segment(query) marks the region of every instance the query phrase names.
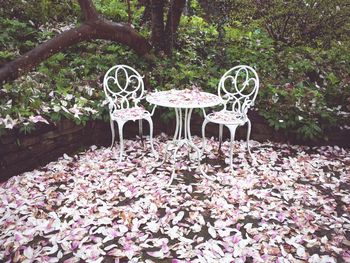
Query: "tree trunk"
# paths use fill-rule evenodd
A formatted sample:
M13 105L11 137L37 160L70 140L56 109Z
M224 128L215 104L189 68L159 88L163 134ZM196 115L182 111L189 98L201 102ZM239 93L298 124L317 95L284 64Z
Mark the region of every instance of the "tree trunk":
M138 8L142 6L146 7L145 8L141 18L141 26L150 21L151 21L151 16L152 14L151 9L151 5L150 0L140 0L138 3Z
M164 0L151 0L151 4L152 32L151 40L153 45L155 48L156 52L158 52L164 49Z
M128 13L128 24L130 24L131 26L132 22L132 16L131 5L130 0L125 0L127 1Z
M32 69L34 67L52 55L80 42L93 39L102 39L114 41L125 45L131 48L140 56L146 55L151 50L151 44L129 25L122 23L116 23L105 19L99 16L91 0L79 0L79 3L84 16L85 21L79 26L64 32L45 42L13 61L6 64L0 68L0 83L7 81L13 80Z
M79 4L84 16L84 20L86 21L91 20L96 20L100 17L99 16L97 12L96 9L91 0L78 0Z
M165 52L169 54L173 47L176 38L176 34L180 21L181 15L186 3L186 0L171 0L170 5L170 6L167 17L167 22L165 28L165 48Z
M186 0L171 0L167 16L167 21L164 27L164 0L151 0L152 29L152 36L151 40L154 47L157 52L163 51L168 54L171 52L174 43L176 38L176 34L179 24L183 9L186 3Z

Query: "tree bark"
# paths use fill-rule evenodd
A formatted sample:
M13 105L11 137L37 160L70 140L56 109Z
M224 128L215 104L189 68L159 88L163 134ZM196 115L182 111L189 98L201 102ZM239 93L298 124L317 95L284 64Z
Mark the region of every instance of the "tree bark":
M95 39L101 39L114 41L126 45L135 51L138 55L142 56L147 55L151 48L151 44L129 25L122 23L116 23L105 19L98 14L91 0L79 0L80 7L84 15L84 21L80 26L66 31L45 42L11 62L6 64L0 68L0 83L7 81L13 80L32 69L34 67L52 55L80 42Z
M145 8L141 18L141 26L146 23L150 21L151 21L151 14L152 16L151 9L151 4L150 0L140 0L138 3L138 7L144 6Z
M82 41L87 40L91 37L91 33L92 29L90 25L82 24L81 26L68 30L45 42L18 58L13 61L6 64L0 68L0 82L11 80L13 80L20 76L21 74L25 73L44 60L56 53L74 44Z
M99 16L97 12L96 9L91 0L78 0L79 4L84 16L84 20L86 21L91 20L96 20L100 17Z
M132 22L132 16L131 5L130 0L125 0L127 1L128 13L128 24L130 24L131 26Z
M151 6L152 32L151 41L153 45L155 48L156 52L158 52L164 49L164 0L151 0Z
M176 38L176 34L180 21L181 15L186 3L186 0L171 0L169 9L167 17L167 21L164 32L165 32L165 52L169 54L172 49Z

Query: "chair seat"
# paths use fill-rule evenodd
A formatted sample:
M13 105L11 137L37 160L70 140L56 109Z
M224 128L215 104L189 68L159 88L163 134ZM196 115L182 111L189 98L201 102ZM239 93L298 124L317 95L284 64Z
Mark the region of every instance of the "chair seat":
M212 113L207 115L206 118L208 121L220 124L235 125L243 125L247 120L246 116L239 114L235 112L224 110L221 111Z
M140 107L132 107L134 108L129 108L117 110L112 113L112 119L117 120L126 120L124 121L131 120L136 120L145 118L150 116L150 113L146 110Z

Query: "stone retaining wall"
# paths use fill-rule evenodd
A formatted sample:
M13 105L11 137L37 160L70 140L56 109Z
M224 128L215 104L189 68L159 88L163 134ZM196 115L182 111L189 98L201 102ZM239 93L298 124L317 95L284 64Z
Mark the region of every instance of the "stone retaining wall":
M111 141L111 137L109 124L101 121L94 121L88 122L86 126L77 125L73 122L69 120L63 120L55 125L38 124L35 131L29 134L23 134L16 130L11 131L10 133L0 138L0 181L4 181L14 175L27 171L29 171L56 159L65 153L72 154L82 150L92 145L103 146L108 146ZM286 137L283 133L277 132L270 128L262 118L253 113L251 117L252 123L252 139L260 141L268 140L300 144L321 145L319 144L336 145L344 147L350 147L350 131L339 131L328 134L329 140L316 142L298 141L295 136ZM163 132L172 135L174 131L174 121L165 124L160 121L160 111L153 117L154 121L154 129L155 135ZM138 132L138 125L132 122L128 122L124 128L125 138L133 138ZM201 135L202 118L196 115L192 119L191 127L192 135ZM213 124L207 124L206 136L218 136L218 126ZM244 139L246 135L246 127L237 128L237 139ZM144 135L148 134L149 130L147 123L144 121ZM224 128L224 138L229 138L228 130Z

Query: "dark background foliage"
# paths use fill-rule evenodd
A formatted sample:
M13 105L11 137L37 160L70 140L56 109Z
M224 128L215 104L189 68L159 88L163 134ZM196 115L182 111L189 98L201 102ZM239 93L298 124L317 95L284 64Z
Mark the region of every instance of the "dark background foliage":
M221 75L230 68L239 64L247 64L255 67L262 81L255 110L268 121L269 125L286 133L296 134L304 140L325 138L328 130L349 128L350 94L350 57L349 20L350 7L347 1L284 1L280 0L268 1L224 1L192 0L187 3L176 38L172 39L174 47L169 55L158 54L152 62L139 57L131 50L119 44L108 41L93 41L80 43L47 59L31 72L3 86L0 91L0 133L6 132L6 128L14 125L24 132L29 132L36 126L29 120L30 116L41 115L53 122L66 118L73 119L78 123L84 123L91 118L108 119L101 84L101 79L106 70L114 64L127 64L134 67L144 75L147 89L151 91L157 89L186 88L196 85L209 92L215 92ZM82 20L80 10L76 1L31 0L25 1L5 0L0 8L0 66L10 61ZM151 37L151 24L142 20L145 9L138 1L130 1L132 13L128 12L127 1L115 0L95 0L94 4L99 12L113 21L131 21L135 28L145 37ZM165 122L172 116L172 112L165 112L162 118Z

